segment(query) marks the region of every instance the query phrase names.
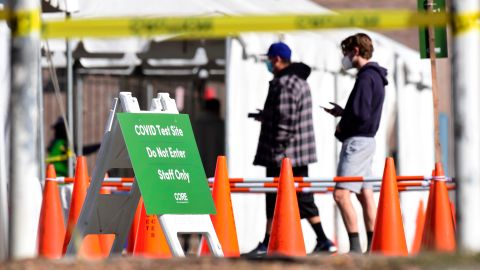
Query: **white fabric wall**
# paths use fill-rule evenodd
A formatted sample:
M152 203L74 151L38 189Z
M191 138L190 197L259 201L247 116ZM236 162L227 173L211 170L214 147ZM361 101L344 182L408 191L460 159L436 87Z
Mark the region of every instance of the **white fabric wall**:
M429 85L428 66L421 62L417 53L379 35L374 33L369 33L374 41L375 50L373 59L389 70L388 79L390 83L386 88L386 95L381 124L376 137L377 146L373 167L374 175L382 175L387 151L387 144L392 134L398 107L401 116L398 123L400 140L398 162L403 165L396 170L400 174L427 174L433 165L431 94L428 88L420 92L416 90L416 82ZM280 40L278 35L270 34L246 34L241 36L242 43L236 39L232 39L228 64L227 87L228 94L227 105L227 137L228 143L227 148L230 177L262 177L266 174L264 168L252 165L257 145L260 128L260 124L246 117L248 113L262 108L268 90L268 81L273 77L267 71L264 63L255 61L253 57L245 59L241 55L257 55L264 54L271 43ZM344 107L354 83L355 75L340 73L341 52L338 45L342 39L359 30L345 30L343 31L331 31L287 34L280 37L292 48L294 61L303 61L314 69L308 80L313 98L313 111L317 148L318 162L310 166L310 176L334 176L336 172L336 157L341 145L333 137L336 120L318 107L335 99L335 80L337 84L337 103ZM233 201L241 252L245 252L255 247L263 238L265 231L265 210L264 195L233 194ZM344 252L348 250L348 239L341 219L335 209L331 194L314 196L328 237L337 238L340 250ZM402 204L409 246L415 229L415 219L418 200L422 195L412 193L401 197L406 199ZM307 252L314 248L315 242L315 235L306 221L302 221ZM359 221L362 242L365 242L363 223ZM355 201L359 219L362 217L360 205Z
M399 107L398 122L400 126L399 155L400 163L397 168L397 171L404 175L431 175L434 163L433 126L433 114L431 89L423 89L419 91L416 84L411 82L419 82L423 75L410 69L407 67L405 72L398 73L397 82L401 91L398 92L398 97ZM415 235L417 211L419 206L419 202L423 199L424 211L428 200L428 192L416 192L414 193L402 193L400 197L405 230L408 248L411 248ZM397 64L397 68L406 68L405 59L398 59ZM428 70L429 60L418 61L424 68Z

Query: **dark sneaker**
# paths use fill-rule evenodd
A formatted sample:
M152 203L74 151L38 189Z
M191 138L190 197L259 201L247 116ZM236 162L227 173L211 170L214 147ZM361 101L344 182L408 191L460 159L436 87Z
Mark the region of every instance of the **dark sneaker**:
M268 247L261 242L260 241L256 248L249 252L244 254L242 254L242 256L247 257L254 257L258 258L262 257L266 257L267 253L267 249Z
M326 241L322 242L317 242L317 244L314 249L312 253L318 253L322 252L331 253L337 252L337 249L335 245L331 241L327 239Z

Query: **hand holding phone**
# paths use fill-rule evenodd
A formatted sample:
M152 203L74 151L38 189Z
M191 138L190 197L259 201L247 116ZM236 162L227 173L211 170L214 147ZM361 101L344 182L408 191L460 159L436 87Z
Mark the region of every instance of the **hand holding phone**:
M248 113L248 118L254 118L254 120L259 121L263 120L262 119L262 113L263 111L259 109L258 108L256 113Z
M330 109L323 106L319 106L321 107L327 112L336 117L341 116L342 116L343 112L344 109L340 106L337 104L333 102L329 102L332 106L333 104L333 108Z

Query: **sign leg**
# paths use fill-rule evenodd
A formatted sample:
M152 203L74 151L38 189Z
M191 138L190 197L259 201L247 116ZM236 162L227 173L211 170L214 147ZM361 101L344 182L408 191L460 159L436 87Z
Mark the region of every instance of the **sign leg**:
M215 257L223 257L223 252L209 215L205 214L197 215L175 215L165 214L163 215L159 215L159 221L161 225L167 241L173 255L179 257L185 257L184 252L180 244L178 237L178 233L199 233L205 236L210 250Z
M127 218L122 219L119 225L112 248L110 252L110 257L117 254L121 254L125 243L128 236L129 230L135 214L135 210L137 207L140 197L140 193L137 182L134 181L129 195L130 197L130 201L126 208L132 210L128 214Z

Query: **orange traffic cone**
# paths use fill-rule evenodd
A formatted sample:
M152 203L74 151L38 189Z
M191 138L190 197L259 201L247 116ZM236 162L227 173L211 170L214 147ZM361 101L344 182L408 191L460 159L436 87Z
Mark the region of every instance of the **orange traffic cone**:
M100 259L104 258L104 257L101 246L99 235L95 234L90 234L92 235L86 235L83 240L81 244L80 248L78 252L78 256L79 258L88 259Z
M44 190L41 210L39 222L38 237L38 255L44 257L51 259L57 259L62 257L62 250L65 233L65 228L63 214L58 186L56 181L52 179L57 177L53 164L49 164L47 168L46 178Z
M213 197L217 211L216 215L211 215L211 219L223 251L225 257L239 257L240 255L234 216L232 208L230 188L226 158L225 156L218 156L215 174L215 178L213 188ZM202 255L206 255L210 254L206 241L202 238L202 248L200 254Z
M423 226L422 239L421 238L420 252L422 249L424 238L425 233L426 235L426 230L431 227L431 222L432 222L431 218L432 214L433 204L434 191L435 187L434 182L436 182L432 180L430 184L429 190L429 194L427 204L425 215L425 221ZM434 177L436 176L436 172L435 168L432 172L432 176Z
M381 187L379 203L376 218L371 249L371 253L380 253L384 255L399 256L406 256L408 253L403 225L396 178L396 172L393 158L387 158Z
M414 255L419 253L421 245L423 230L424 230L425 218L424 208L423 204L423 200L421 200L419 204L417 212L416 225L415 235L410 254Z
M273 219L270 240L268 247L267 254L272 255L301 256L305 256L306 254L302 229L300 221L300 216L298 206L297 197L294 185L292 169L290 161L288 158L284 158L282 162L276 202Z
M451 201L450 200L451 211L452 213L453 223L455 231L456 231L456 213L455 204Z
M433 187L433 192L431 189L431 201L428 202L431 203L430 209L427 208L426 222L422 239L422 250L426 250L448 252L453 252L456 248L455 231L448 191L444 180L434 180ZM440 162L435 163L435 176L440 177L444 176L443 168Z
M77 163L75 171L75 176L71 202L70 207L66 233L63 245L63 254L65 254L74 229L78 219L87 193L87 189L89 180L86 158L80 155L77 159ZM84 238L78 253L80 257L90 258L93 259L102 257L98 235L89 235Z
M140 197L139 203L138 203L133 221L130 228L128 240L127 247L126 249L128 254L133 254L136 240L137 233L140 225L140 223L142 212L143 199L144 198Z
M106 258L110 255L110 252L113 245L113 243L115 239L115 235L113 234L100 234L98 235L100 246L101 252L103 257ZM111 192L108 188L102 187L100 190L100 194L111 194Z
M136 237L133 254L137 256L142 256L148 258L169 258L172 256L167 242L159 223L156 215L146 215L144 204L142 203L141 215L139 227Z

